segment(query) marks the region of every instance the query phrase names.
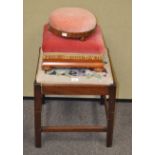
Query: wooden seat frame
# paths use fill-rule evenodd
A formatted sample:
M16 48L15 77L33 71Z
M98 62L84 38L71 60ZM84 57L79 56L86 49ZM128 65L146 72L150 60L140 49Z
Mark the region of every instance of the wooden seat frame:
M113 135L114 122L115 108L116 87L114 76L113 77L113 84L111 85L83 85L85 84L80 85L62 84L64 85L56 84L41 84L36 82L36 79L34 82L34 114L35 134L35 146L37 147L41 147L41 133L44 132L106 132L106 143L107 147L112 147ZM41 123L41 115L43 100L45 97L45 95L100 95L101 97L101 103L102 105L104 101L106 116L107 124L106 126L98 125L94 125L90 126L86 125L86 126L82 125L76 126L77 125L69 126L42 126ZM109 96L108 100L104 97L107 95Z

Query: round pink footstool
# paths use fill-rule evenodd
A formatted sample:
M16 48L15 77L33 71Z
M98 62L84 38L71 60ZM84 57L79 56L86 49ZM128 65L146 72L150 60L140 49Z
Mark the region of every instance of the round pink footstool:
M51 13L49 17L49 30L55 34L63 37L70 38L77 38L82 40L86 37L88 36L95 30L96 26L96 19L94 15L89 11L85 9L81 8L73 7L63 7L65 8L60 8L55 10L52 12Z

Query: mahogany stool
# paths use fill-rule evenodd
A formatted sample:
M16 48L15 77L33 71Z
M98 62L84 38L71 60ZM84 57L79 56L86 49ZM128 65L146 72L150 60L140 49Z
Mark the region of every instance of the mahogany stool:
M40 49L35 81L34 82L34 98L35 96L34 105L34 110L35 138L35 146L37 147L41 147L41 133L44 132L106 132L106 143L107 147L111 147L112 146L113 134L114 122L115 108L116 86L110 63L109 55L108 50L106 53L104 58L105 68L105 72L103 75L99 76L100 73L94 73L94 76L91 76L91 78L83 77L78 77L66 76L64 79L64 75L60 76L54 75L50 75L44 72L41 68L41 61L42 53ZM97 95L101 96L101 101L103 104L103 98L104 98L106 102L104 102L107 121L106 126L100 125L93 125L87 126L89 125L83 126L85 125L75 126L77 125L69 126L42 126L41 121L41 113L42 109L43 99L45 95ZM108 100L107 100L105 96L108 96Z

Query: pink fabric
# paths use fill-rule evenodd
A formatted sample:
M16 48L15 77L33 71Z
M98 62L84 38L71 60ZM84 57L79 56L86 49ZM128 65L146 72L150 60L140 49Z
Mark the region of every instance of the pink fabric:
M44 27L43 38L42 46L43 52L65 52L78 53L101 54L106 50L105 45L102 38L102 34L101 30L99 26L97 26L95 32L88 37L87 37L85 41L83 41L76 39L68 39L54 35L53 33L48 30L48 25L47 23Z
M66 7L64 8L60 8L53 11L50 15L49 20L49 24L54 28L58 30L60 30L66 32L71 32L75 33L89 31L95 28L96 24L96 19L94 15L90 12L87 10L81 8L71 7Z

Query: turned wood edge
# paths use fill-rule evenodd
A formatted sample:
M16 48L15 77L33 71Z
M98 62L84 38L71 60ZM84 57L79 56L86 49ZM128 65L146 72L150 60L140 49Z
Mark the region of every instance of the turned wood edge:
M48 26L48 30L54 34L61 37L66 38L78 39L82 41L83 41L95 31L96 29L97 23L96 25L93 29L89 31L76 33L74 32L67 32L55 29L55 28L49 25ZM65 34L67 35L63 35L63 33Z

